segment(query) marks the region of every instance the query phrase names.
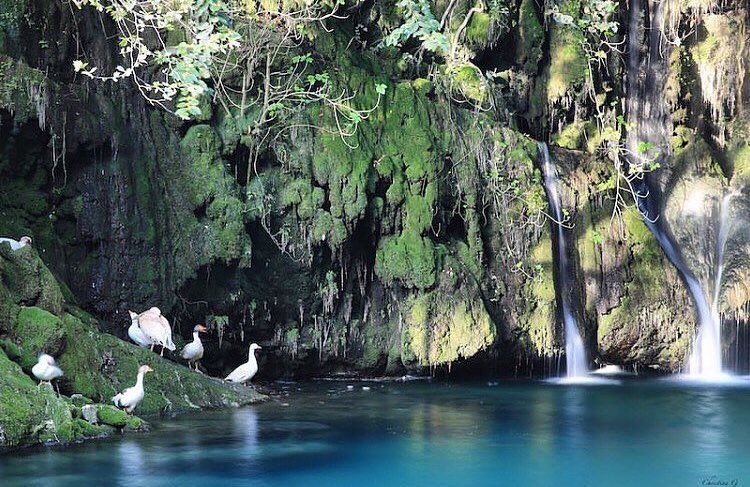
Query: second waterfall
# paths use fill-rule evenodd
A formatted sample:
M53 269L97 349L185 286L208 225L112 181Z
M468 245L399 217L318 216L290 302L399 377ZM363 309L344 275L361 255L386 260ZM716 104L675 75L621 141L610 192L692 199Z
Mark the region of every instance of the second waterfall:
M569 282L570 276L563 222L563 216L559 191L559 179L556 168L552 163L548 147L545 142L538 142L541 159L545 186L553 219L552 225L557 229L557 260L560 290L560 303L564 325L566 362L566 373L568 377L578 377L585 376L588 372L586 353L576 319L572 311L570 300L570 291Z

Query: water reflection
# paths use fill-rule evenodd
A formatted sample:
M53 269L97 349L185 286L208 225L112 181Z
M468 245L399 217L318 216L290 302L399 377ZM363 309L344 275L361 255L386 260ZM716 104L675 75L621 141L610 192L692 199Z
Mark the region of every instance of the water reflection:
M154 423L152 433L36 453L24 452L0 459L0 486L7 487L34 485L92 485L152 486L355 485L564 485L698 485L702 476L717 474L750 480L750 460L745 453L750 432L750 395L747 387L693 387L659 381L624 381L623 386L601 387L553 386L537 383L502 383L493 388L463 385L419 384L373 386L371 392L305 384L282 399L289 407L274 401L246 409L202 413Z
M529 427L532 437L534 447L532 451L536 456L542 458L552 452L554 445L554 427L557 421L557 410L553 401L553 395L552 391L546 390L541 390L534 394L530 402Z
M237 410L232 413L231 419L234 435L242 440L242 451L245 456L252 457L256 457L260 450L258 440L259 431L258 416L257 412L253 407L249 408Z
M580 387L570 387L565 389L561 406L560 408L562 421L561 425L566 439L574 448L581 448L585 446L584 422L588 417L585 410L585 400L586 388Z
M117 453L117 461L120 471L120 478L127 479L127 484L136 487L144 486L145 487L149 485L149 475L143 449L137 441L131 439L127 439L122 441L116 449Z
M697 463L710 474L712 469L721 461L722 452L725 451L724 444L726 436L726 427L724 415L724 399L722 390L705 388L697 388L692 393L692 415L691 419L696 448L694 448Z

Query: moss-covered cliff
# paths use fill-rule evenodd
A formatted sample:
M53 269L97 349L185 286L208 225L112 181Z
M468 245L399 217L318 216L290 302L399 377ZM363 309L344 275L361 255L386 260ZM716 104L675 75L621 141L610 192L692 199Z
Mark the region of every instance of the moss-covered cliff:
M334 106L320 102L276 107L275 126L257 109L205 101L196 119L185 122L146 102L131 82L103 83L73 72L79 44L102 71L115 69L120 56L105 34L114 28L90 10L73 11L52 0L32 3L13 1L0 25L0 204L0 234L33 236L40 256L70 295L56 303L36 304L22 313L8 336L32 345L7 355L25 367L37 349L93 332L92 323L63 306L74 301L98 319L104 331L123 338L129 310L159 305L184 339L199 321L210 326L205 365L216 375L233 367L253 340L264 344L261 373L268 377L348 371L375 374L451 369L453 363L510 374L554 374L564 347L559 315L560 277L534 139L550 142L564 180L563 203L572 228L565 232L574 268L573 300L590 359L675 372L684 366L697 325L692 302L681 277L644 223L626 184L638 158L653 161L648 179L663 224L711 297L715 265L716 206L727 188L735 191L720 308L743 331L748 307L746 212L748 163L746 133L747 11L740 1L702 8L677 0L638 3L561 1L423 2L417 28L434 30L388 42L408 19L394 2L347 2L344 17L310 30L279 64L304 61L318 69L310 87L323 81L352 96L345 103L363 115L350 135ZM94 362L111 347L126 357L138 353L109 336L97 337L91 357L62 356L60 363L73 365ZM102 400L130 374L98 382L94 376L68 384ZM255 69L223 80L232 89L264 79ZM700 193L700 216L683 210ZM44 339L44 322L54 323L55 333ZM651 45L671 46L657 59ZM175 400L153 398L153 410ZM133 356L123 369L131 372L137 361ZM726 334L727 349L740 339Z

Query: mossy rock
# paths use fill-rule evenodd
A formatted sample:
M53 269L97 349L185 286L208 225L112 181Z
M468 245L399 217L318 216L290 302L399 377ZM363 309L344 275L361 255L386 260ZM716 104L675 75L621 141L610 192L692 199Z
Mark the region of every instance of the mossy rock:
M144 364L150 365L155 372L146 376L145 383L146 395L138 411L145 413L156 413L166 410L175 410L235 406L259 400L261 396L249 388L230 386L191 371L185 367L169 361L148 350L123 341L116 337L99 331L92 320L85 313L75 312L79 316L87 318L85 322L75 315L66 312L56 315L37 307L19 308L18 319L6 324L5 336L0 342L4 353L11 354L27 369L33 366L39 353L44 351L54 356L65 375L59 382L63 391L68 394L77 393L101 403L108 403L114 395L135 383L138 368ZM49 272L40 260L34 269L43 269ZM13 297L6 294L4 302L12 301ZM0 282L0 298L4 288ZM23 278L16 274L15 279ZM67 307L75 311L74 306Z
M397 280L406 286L424 289L431 287L435 283L436 269L436 261L435 246L428 237L423 237L417 233L408 231L396 237L390 237L383 240L376 253L376 262L375 271L378 276L386 284L393 283Z
M28 245L16 251L12 251L8 245L0 245L0 278L5 291L17 305L36 306L54 314L58 314L62 311L64 299L62 290L54 276L44 264L34 248Z
M65 398L57 395L55 391L47 385L39 386L0 350L0 450L30 445L38 443L59 442L66 443L89 437L101 436L109 432L108 428L91 425L73 415L74 405Z
M98 422L107 425L120 429L124 428L135 431L146 428L146 423L140 418L130 414L111 405L96 404Z
M477 67L469 63L458 65L453 65L446 68L444 75L450 88L456 95L465 97L466 99L480 104L488 100L489 92L488 85L481 71Z
M543 53L542 51L545 35L544 29L539 20L534 4L534 0L522 0L519 10L518 29L518 34L519 41L517 47L517 52L516 57L523 66L524 70L529 73L536 73L538 65L541 59Z
M417 292L407 299L404 311L404 321L401 333L402 353L403 364L416 363L422 366L432 366L452 363L457 360L471 357L494 344L497 338L497 330L485 307L478 287L472 278L464 275L462 265L451 256L446 256L436 289L428 292Z
M44 353L57 357L65 347L65 335L61 321L58 317L41 308L33 307L22 307L15 322L11 327L9 335L10 339L14 341L17 346L12 350L17 356L18 361L24 368L29 369L36 363L39 354Z
M581 34L569 27L554 25L551 30L549 78L547 88L547 98L550 103L554 103L583 86L588 76L589 68L587 60L581 44Z

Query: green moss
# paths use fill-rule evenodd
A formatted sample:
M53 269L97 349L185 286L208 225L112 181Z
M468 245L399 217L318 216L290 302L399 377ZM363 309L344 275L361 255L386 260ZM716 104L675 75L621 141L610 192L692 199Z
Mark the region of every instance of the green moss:
M18 345L18 351L20 352L19 361L24 368L30 369L37 361L38 354L47 353L54 356L58 355L64 346L64 332L59 318L45 310L35 307L24 307L20 310L16 324L11 328L10 336Z
M412 84L418 98L424 97L432 91L433 86L432 82L428 79L424 78L418 78L413 81Z
M553 144L565 148L573 150L580 149L583 147L586 140L586 130L590 123L583 121L578 121L565 126L562 131L553 135L551 139Z
M550 57L549 78L547 88L547 98L549 103L554 103L574 91L576 87L580 88L585 82L588 75L588 62L581 46L581 34L572 28L556 25L551 29L550 48Z
M359 326L362 339L362 355L358 362L358 366L366 370L375 368L380 364L384 355L388 351L389 331L390 326L383 326L386 324L364 323L355 323ZM400 356L400 352L397 352L397 356Z
M666 283L668 282L663 255L660 245L644 223L637 210L630 208L623 214L623 222L625 226L626 237L630 245L632 256L632 262L629 269L634 279L626 284L626 292L618 306L609 313L601 317L597 333L599 342L609 341L608 335L617 332L623 328L631 327L641 319L639 315L644 308L653 308L661 303ZM672 344L672 349L681 349L683 354L686 349L687 335ZM664 357L673 362L676 357ZM651 312L656 314L658 309Z
M228 177L219 157L221 153L221 141L217 133L208 125L193 125L187 132L180 143L181 150L186 160L190 165L189 173L193 181L190 192L188 196L192 204L197 207L205 203L211 198L218 194L227 192L229 185Z
M475 12L472 16L470 21L466 28L465 34L466 40L470 45L475 45L482 46L487 44L491 18L489 14L484 12Z
M98 421L101 423L118 428L122 428L129 424L131 420L131 416L124 411L110 405L100 404L96 405Z
M525 284L522 295L524 300L523 311L520 318L519 342L532 354L540 357L551 356L556 348L555 326L556 322L556 298L553 273L552 241L547 233L531 250L529 260L530 267L534 269L532 277Z
M28 0L0 0L0 54L4 51L9 42L19 41L19 30L21 26L23 15L27 7Z
M402 334L402 344L405 358L413 357L419 364L425 366L451 363L461 358L470 357L493 344L496 338L495 326L481 302L471 299L463 300L434 291L429 293L421 293L408 299Z
M2 51L9 31L3 28L3 24L7 25L7 20L17 14L16 6L20 9L25 8L25 1L3 0L10 5L12 10L3 11L4 5L0 2L0 106L14 114L14 121L18 123L30 120L40 115L37 111L45 97L50 95L54 87L41 71L31 68L24 63L2 55Z
M0 349L0 448L11 448L43 442L70 442L81 438L99 436L107 432L106 428L94 426L74 417L72 413L74 406L66 399L57 395L52 388L46 385L39 387Z
M520 40L517 53L517 57L523 64L525 71L529 73L536 73L537 67L542 55L542 48L545 36L544 29L539 21L536 10L534 6L534 0L522 0L519 10L518 33Z
M750 181L750 146L744 145L732 149L727 153L733 170L733 179L735 178L739 181L743 182Z
M471 63L457 65L452 65L446 68L445 75L451 90L458 95L479 103L486 101L489 93L484 77L479 69Z
M399 235L385 238L377 250L375 272L386 284L392 283L398 280L406 286L424 289L434 285L436 273L436 263L435 246L431 240L412 231L405 231Z
M9 250L8 245L0 246L0 275L7 293L16 303L23 303L28 306L36 306L56 314L62 310L63 294L61 289L53 275L40 259L34 247L28 246L14 252ZM15 315L11 316L5 315L3 319L15 320ZM1 329L4 323L0 323Z
M222 149L222 141L217 132L209 125L201 124L190 127L180 143L181 151L184 159L189 165L189 170L185 173L189 183L186 197L198 214L205 206L205 218L199 218L198 224L191 228L183 229L187 237L195 240L190 248L198 249L198 264L207 263L211 259L217 257L227 262L238 259L241 266L249 266L251 255L251 243L245 229L246 213L255 218L262 209L263 201L258 201L249 193L258 187L248 187L249 209L240 198L239 189L234 179L227 171L226 165L221 157Z

